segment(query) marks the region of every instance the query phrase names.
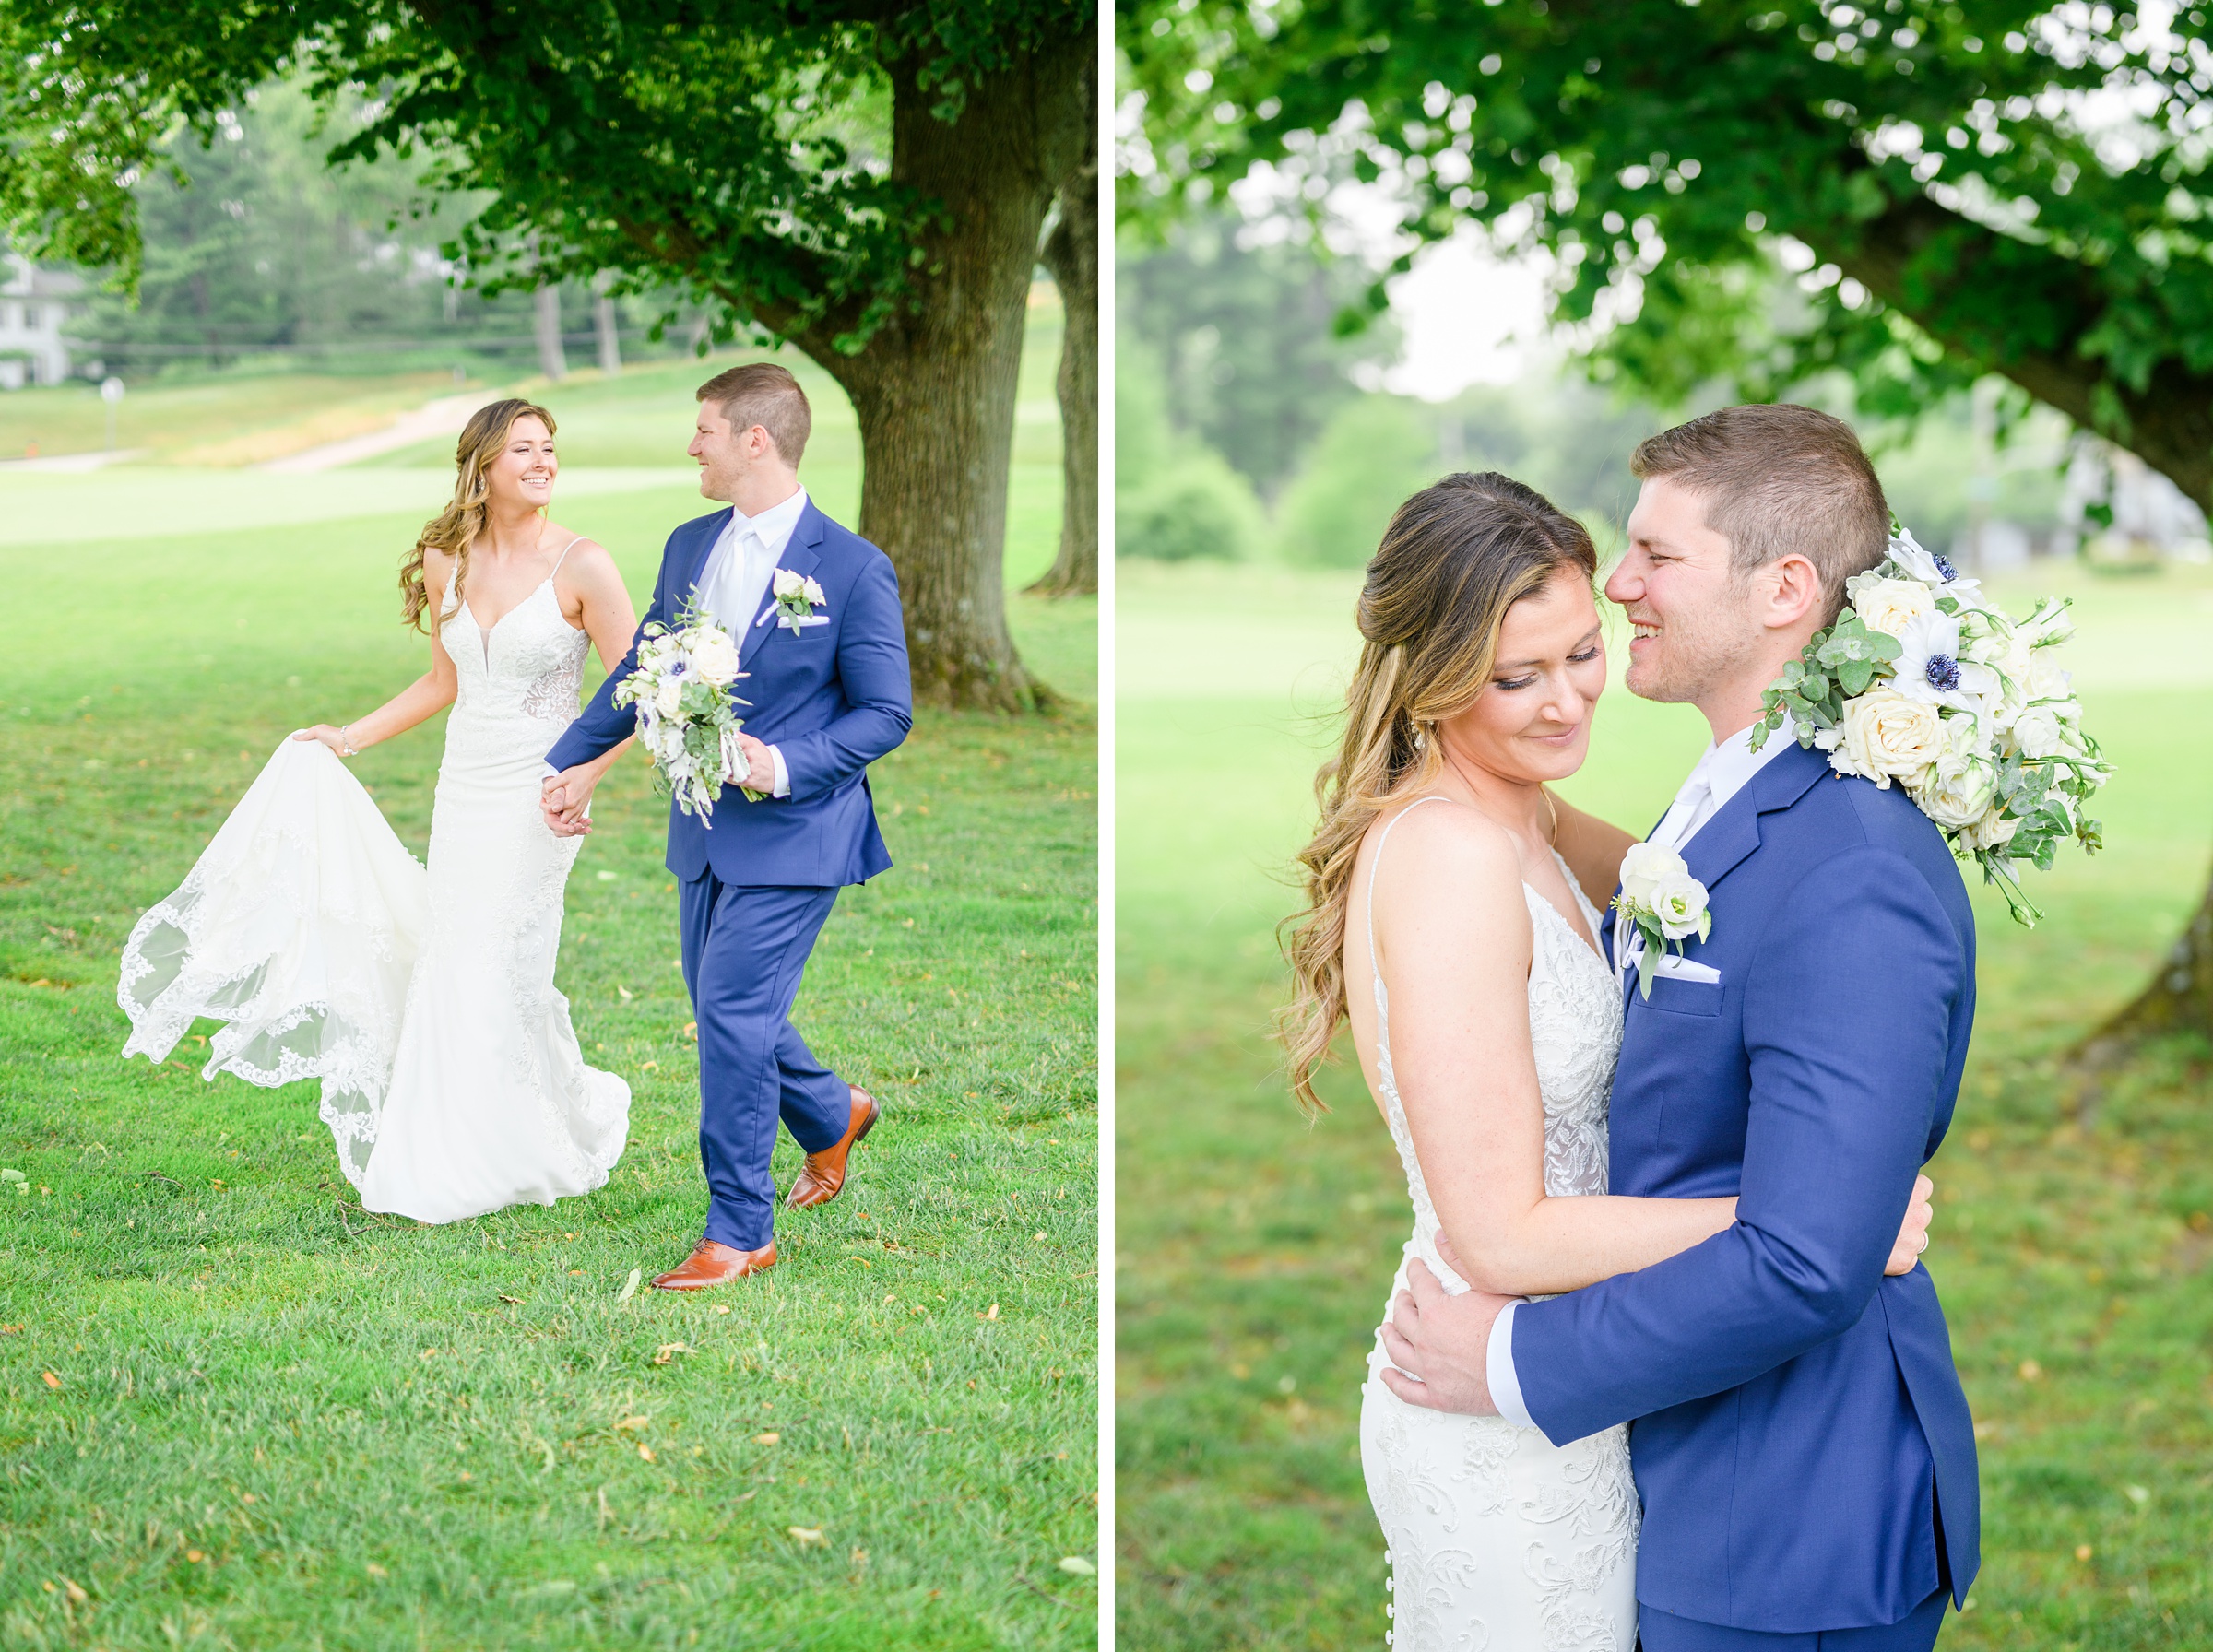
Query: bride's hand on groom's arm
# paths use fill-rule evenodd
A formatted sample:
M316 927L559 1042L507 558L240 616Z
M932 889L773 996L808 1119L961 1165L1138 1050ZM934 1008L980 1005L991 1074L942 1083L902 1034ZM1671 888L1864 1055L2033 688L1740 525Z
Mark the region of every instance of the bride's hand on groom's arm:
M1487 1361L1490 1332L1501 1310L1513 1299L1473 1290L1450 1296L1424 1263L1417 1259L1408 1266L1409 1291L1400 1292L1380 1334L1391 1363L1381 1370L1382 1381L1408 1404L1460 1414L1494 1415L1498 1411L1488 1387Z

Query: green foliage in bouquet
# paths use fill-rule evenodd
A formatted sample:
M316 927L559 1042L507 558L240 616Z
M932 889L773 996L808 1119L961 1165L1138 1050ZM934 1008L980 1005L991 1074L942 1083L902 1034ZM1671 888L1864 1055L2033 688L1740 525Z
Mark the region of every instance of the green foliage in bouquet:
M1848 607L1834 625L1814 634L1798 658L1786 665L1782 677L1763 694L1763 718L1751 736L1751 749L1759 750L1769 733L1782 726L1786 714L1797 723L1802 746L1813 744L1813 730L1836 727L1842 719L1844 700L1864 693L1877 679L1893 674L1890 664L1899 658L1902 648L1898 639L1869 628Z
M2073 633L2066 601L2046 597L2021 621L1991 606L1947 560L1925 550L1894 523L1888 555L1880 565L1846 582L1847 604L1833 625L1817 632L1763 695L1762 714L1749 742L1756 751L1788 718L1802 747L1824 749L1838 774L1865 777L1885 789L1897 783L1940 828L1956 856L1979 863L1988 882L2002 890L2015 920L2030 927L2043 916L2021 889L2017 870L2022 863L2048 871L2060 846L2071 840L2093 855L2103 845L2100 827L2084 808L2112 773L2083 720L2066 673L2040 656Z

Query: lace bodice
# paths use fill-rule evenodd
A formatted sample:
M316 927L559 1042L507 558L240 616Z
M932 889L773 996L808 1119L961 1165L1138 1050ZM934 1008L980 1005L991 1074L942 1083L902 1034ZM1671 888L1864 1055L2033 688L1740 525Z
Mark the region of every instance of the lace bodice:
M1556 907L1533 887L1522 884L1534 934L1527 997L1533 1049L1544 1115L1544 1180L1547 1193L1556 1197L1604 1193L1608 1184L1608 1100L1622 1033L1624 1009L1618 979ZM1375 878L1391 832L1424 797L1383 828L1370 867L1368 925L1369 956L1377 1015L1377 1064L1379 1099L1403 1168L1415 1220L1414 1250L1439 1277L1457 1286L1458 1278L1437 1256L1438 1220L1398 1092L1390 1052L1388 992L1375 962L1373 905ZM1592 935L1598 934L1599 918L1567 865L1554 856Z
M448 730L449 749L457 739L479 749L486 741L548 748L577 714L583 666L590 643L586 632L569 624L562 613L551 574L488 631L479 625L466 598L456 595L451 584L440 619L440 638L457 672L457 696Z

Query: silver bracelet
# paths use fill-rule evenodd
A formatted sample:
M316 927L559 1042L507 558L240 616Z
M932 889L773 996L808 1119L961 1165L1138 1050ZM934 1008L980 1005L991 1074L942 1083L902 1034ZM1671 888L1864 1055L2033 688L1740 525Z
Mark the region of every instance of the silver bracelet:
M358 755L358 750L352 744L349 732L350 725L341 726L341 744L343 748L341 755L348 758Z

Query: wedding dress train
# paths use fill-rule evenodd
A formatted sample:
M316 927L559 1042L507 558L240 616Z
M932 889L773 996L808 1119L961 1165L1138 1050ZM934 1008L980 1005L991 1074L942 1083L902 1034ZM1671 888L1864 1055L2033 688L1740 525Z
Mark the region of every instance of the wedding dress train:
M118 998L134 1025L124 1053L164 1059L196 1017L227 1022L209 1041L206 1079L226 1070L261 1086L320 1079L322 1115L365 1209L445 1223L525 1202L546 1204L602 1186L625 1145L630 1093L622 1078L586 1066L554 974L566 880L583 840L553 835L538 809L543 755L574 714L587 638L562 617L550 577L488 631L451 592L438 624L458 679L435 796L427 870L409 855L345 765L321 742L285 740L178 889L139 918L124 950Z
M1392 1652L1630 1652L1636 1643L1635 1557L1639 1511L1623 1426L1556 1447L1539 1432L1493 1417L1459 1416L1406 1404L1377 1375L1390 1362L1378 1333L1363 1390L1360 1432L1364 1477L1385 1539ZM1607 1103L1624 1022L1618 979L1547 899L1524 884L1534 936L1527 1003L1545 1125L1544 1185L1552 1197L1604 1193L1608 1175ZM1389 1044L1387 991L1376 973L1378 1092L1404 1171L1415 1221L1385 1305L1407 1286L1407 1265L1418 1257L1453 1295L1470 1288L1438 1255L1439 1226L1395 1085ZM1599 919L1563 861L1562 871L1593 935ZM1369 959L1373 972L1373 877L1395 819L1379 838L1370 872Z

